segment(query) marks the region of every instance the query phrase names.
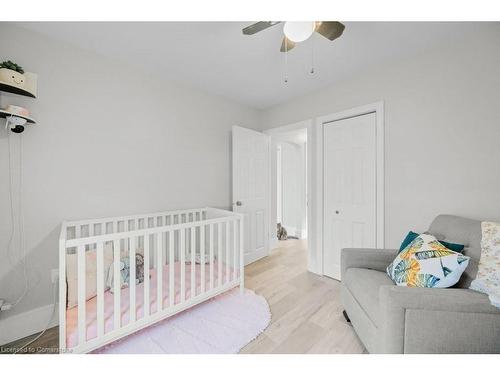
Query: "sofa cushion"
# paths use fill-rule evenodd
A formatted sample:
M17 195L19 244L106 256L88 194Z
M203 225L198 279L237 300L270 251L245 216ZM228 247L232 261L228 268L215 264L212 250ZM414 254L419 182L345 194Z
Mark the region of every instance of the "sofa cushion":
M386 273L374 270L359 268L348 268L342 282L363 309L368 317L377 328L379 321L379 287L385 285L394 285L391 279L387 275Z

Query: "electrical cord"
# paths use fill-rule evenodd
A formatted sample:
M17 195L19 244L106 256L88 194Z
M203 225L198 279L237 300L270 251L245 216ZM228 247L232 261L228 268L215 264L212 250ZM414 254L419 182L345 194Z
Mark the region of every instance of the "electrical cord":
M17 300L12 304L11 308L15 307L26 296L30 289L29 286L27 271L24 231L24 219L22 199L23 187L23 148L22 135L19 134L19 196L18 207L19 215L18 219L19 233L19 242L21 253L21 261L23 268L23 273L25 284L23 292ZM13 263L12 250L12 246L15 230L15 225L13 187L12 159L11 154L11 147L10 134L8 137L8 150L9 172L9 190L11 218L11 231L8 243L7 250L9 259L12 265Z
M11 145L10 136L7 137L8 143L8 153L9 175L9 191L10 203L11 225L11 231L9 239L7 248L9 259L13 264L11 253L11 246L15 230L14 219L15 221L14 214L13 191L12 172L11 149Z
M13 354L16 354L30 345L41 337L49 328L50 324L53 320L55 315L56 310L57 294L57 289L56 287L57 283L54 283L53 290L54 295L53 302L53 307L51 315L43 331L42 331L33 339L16 350Z
M19 244L21 252L21 261L23 268L23 274L25 283L24 290L17 300L10 306L12 308L19 304L24 297L26 296L30 289L27 269L24 224L23 199L22 200L23 188L23 138L21 134L19 134L19 174L18 207ZM15 232L14 196L13 179L12 156L12 151L10 135L8 137L8 152L9 174L9 192L10 204L11 230L7 247L7 251L9 260L12 264L14 263L12 253L12 244ZM53 309L49 320L43 331L39 333L36 337L16 350L13 354L16 354L37 340L46 332L49 327L51 322L54 318L56 310L57 294L56 292L57 288L53 285L54 294Z

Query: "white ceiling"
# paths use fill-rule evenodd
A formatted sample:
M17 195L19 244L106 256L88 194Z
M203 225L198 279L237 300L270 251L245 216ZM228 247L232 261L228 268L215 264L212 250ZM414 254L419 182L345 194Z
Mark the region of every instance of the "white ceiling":
M284 84L284 54L279 52L281 42L283 23L251 36L242 36L241 29L253 22L164 22L159 23L20 23L21 26L77 45L86 49L155 71L166 78L233 100L248 106L261 109L268 108L293 98L332 84L353 75L374 64L389 63L423 53L426 49L471 40L477 32L486 27L498 27L490 24L466 23L403 23L345 22L346 28L342 37L332 43L318 34L288 53L288 84ZM314 45L315 75L310 74L312 45Z

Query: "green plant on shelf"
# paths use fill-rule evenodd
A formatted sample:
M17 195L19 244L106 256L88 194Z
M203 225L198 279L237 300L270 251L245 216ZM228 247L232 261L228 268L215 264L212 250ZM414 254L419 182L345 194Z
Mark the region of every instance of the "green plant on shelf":
M1 63L0 64L0 68L4 68L13 70L21 74L24 74L24 70L22 67L15 63L9 60Z

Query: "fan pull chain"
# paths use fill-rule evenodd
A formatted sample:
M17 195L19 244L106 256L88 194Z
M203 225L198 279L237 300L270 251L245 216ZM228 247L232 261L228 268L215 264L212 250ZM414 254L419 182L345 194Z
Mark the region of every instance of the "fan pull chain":
M288 82L288 45L287 40L288 42L288 40L285 36L285 51L284 55L285 59L284 76L284 83L287 84Z
M311 69L310 74L314 74L315 73L315 69L314 50L314 33L311 38Z

